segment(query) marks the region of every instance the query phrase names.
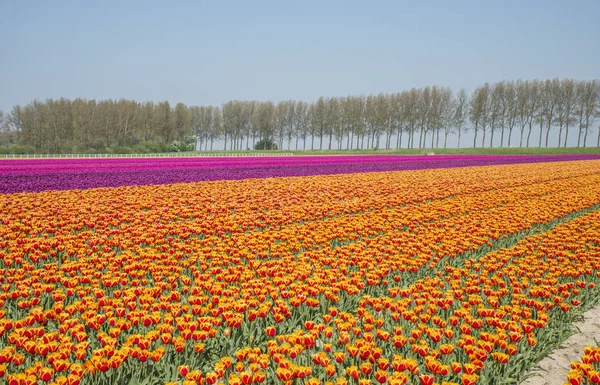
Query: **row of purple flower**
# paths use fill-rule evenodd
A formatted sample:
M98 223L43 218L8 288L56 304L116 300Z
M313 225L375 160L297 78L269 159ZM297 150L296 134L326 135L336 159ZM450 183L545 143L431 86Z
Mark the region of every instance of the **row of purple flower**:
M0 161L0 193L36 192L50 190L87 189L91 188L133 185L166 184L218 180L235 180L251 178L281 177L408 170L478 166L506 164L600 159L600 155L546 155L539 156L301 156L274 158L176 158L98 159L54 159L12 160Z

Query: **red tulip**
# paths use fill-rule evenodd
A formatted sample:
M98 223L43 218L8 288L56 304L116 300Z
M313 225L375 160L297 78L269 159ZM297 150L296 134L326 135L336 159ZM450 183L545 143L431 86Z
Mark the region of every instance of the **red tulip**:
M418 377L421 384L422 385L433 385L434 381L434 377L429 375L422 375Z

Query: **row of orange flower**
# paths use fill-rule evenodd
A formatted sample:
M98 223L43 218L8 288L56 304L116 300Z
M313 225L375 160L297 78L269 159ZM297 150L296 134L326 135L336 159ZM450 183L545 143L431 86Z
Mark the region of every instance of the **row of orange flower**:
M443 265L458 263L457 255L493 242L502 242L504 237L600 202L600 165L597 161L464 169L259 180L25 194L0 195L0 255L2 262L0 281L0 361L11 379L77 383L87 374L98 373L101 379L131 369L132 360L150 372L182 365L188 381L215 383L241 367L226 360L245 345L255 357L237 375L243 383L264 381L269 375L285 381L323 366L307 353L316 348L352 355L354 345L365 350L355 341L372 332L369 343L380 340L413 357L416 366L437 368L437 364L417 361L427 349L420 338L459 343L458 336L479 325L472 308L473 320L452 312L458 302L468 299L478 303L474 293L422 296L424 285L421 277L432 274L439 286L447 276L459 287L466 283ZM283 349L286 359L303 359L294 371L268 358L284 336L301 332L305 341ZM456 366L470 363L455 350ZM354 366L343 360L335 372ZM375 376L365 367L361 381ZM456 331L444 334L457 317ZM505 290L513 289L513 281L505 281ZM147 366L146 362L161 362L163 366ZM499 307L505 298L496 294ZM159 373L171 379L167 369ZM346 372L345 379L356 375Z
M535 352L539 339L543 345L554 340L555 333L567 327L572 318L567 313L598 295L597 286L600 281L600 212L593 212L540 235L530 236L512 247L498 250L477 259L466 259L463 267L446 266L442 276L425 278L402 290L401 294L377 297L363 296L357 308L340 314L335 308L322 317L323 323L306 322L303 330L277 336L267 343L270 353L279 365L277 374L280 379L313 376L310 383L334 382L340 384L355 380L359 383L382 383L399 384L420 382L428 385L439 380L450 383L474 384L479 378L485 383L495 383L501 378L518 378L522 362L525 367L536 360ZM571 378L586 376L594 382L597 372L590 365L596 353L587 347L583 365L575 366ZM251 351L241 348L232 365L242 371ZM303 364L309 356L314 364L309 371Z
M600 347L590 346L586 346L584 349L584 354L581 356L579 361L575 361L571 363L571 369L567 377L567 381L564 385L577 385L600 384Z

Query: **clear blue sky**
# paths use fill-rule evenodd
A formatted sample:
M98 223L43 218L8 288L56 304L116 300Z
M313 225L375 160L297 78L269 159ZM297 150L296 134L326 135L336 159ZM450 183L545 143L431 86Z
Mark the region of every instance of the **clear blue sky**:
M472 89L481 83L501 80L564 77L587 79L600 78L600 0L562 1L294 1L67 1L0 0L0 109L8 110L15 104L26 104L35 98L122 98L218 105L230 99L281 100L289 98L310 101L322 96L339 96L401 91L416 86L436 85Z

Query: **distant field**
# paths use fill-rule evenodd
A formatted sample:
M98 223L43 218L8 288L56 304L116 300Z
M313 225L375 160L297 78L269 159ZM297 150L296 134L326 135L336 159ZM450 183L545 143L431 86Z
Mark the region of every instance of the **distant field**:
M157 158L150 156L143 158L129 156L121 158L110 157L88 158L60 158L12 159L0 161L0 193L11 193L29 191L83 189L99 187L114 187L130 185L149 185L222 180L358 173L496 165L521 163L557 162L600 159L600 154L556 154L534 155L440 155L432 156L371 153L357 154L340 153L336 156L318 153L308 156L295 156L290 153L273 153L271 157L264 153L240 154L228 153L217 153L208 155L169 156Z
M591 147L543 148L517 148L496 147L492 148L462 148L458 149L454 148L446 149L402 149L380 150L298 150L259 151L263 153L290 153L296 155L354 155L358 154L381 155L424 155L432 153L446 155L529 155L574 154L600 154L600 148L596 147ZM177 153L172 156L182 155L203 154L250 154L258 152L258 151L237 151L206 151Z
M357 154L378 154L383 155L387 154L400 155L424 155L429 153L451 155L458 155L462 154L469 155L530 155L559 154L600 154L600 148L592 148L588 147L584 148L514 148L464 148L458 149L454 148L450 149L414 149L372 150L351 150L297 151L289 151L297 155L318 155Z
M321 155L425 155L429 154L442 155L542 155L565 154L600 154L600 148L594 147L544 148L517 148L495 147L489 148L412 149L372 150L287 150L270 151L260 150L231 150L197 151L151 154L55 154L48 156L41 154L0 154L0 159L25 158L41 158L45 157L58 158L83 157L97 158L112 157L151 157L155 156L166 157L211 156L258 156Z

